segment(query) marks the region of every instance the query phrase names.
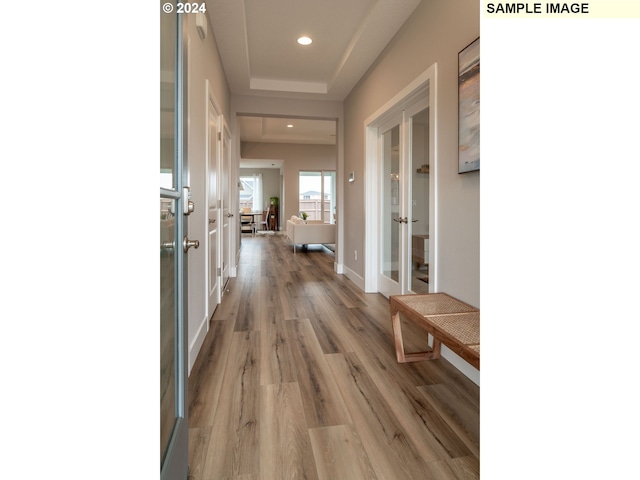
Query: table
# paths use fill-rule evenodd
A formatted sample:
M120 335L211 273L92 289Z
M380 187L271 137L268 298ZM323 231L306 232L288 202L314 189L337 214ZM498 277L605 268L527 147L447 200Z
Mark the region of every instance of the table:
M241 223L242 225L242 217L252 217L251 224L251 232L255 234L256 232L256 224L260 223L262 220L263 212L240 212ZM268 226L267 224L267 229L269 229Z
M431 293L390 296L390 310L397 361L403 363L424 360L432 360L440 357L441 342L451 350L479 370L480 366L480 310L445 293ZM433 347L431 351L411 353L405 353L402 335L400 314L420 327L433 337Z

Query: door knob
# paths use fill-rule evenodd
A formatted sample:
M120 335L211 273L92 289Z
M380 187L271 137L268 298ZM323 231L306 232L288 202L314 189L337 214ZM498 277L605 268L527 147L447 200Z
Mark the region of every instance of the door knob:
M399 217L397 218L393 218L393 222L394 221L398 223L402 223L402 219Z
M185 253L189 250L189 248L193 247L197 249L199 246L199 241L197 240L189 240L187 236L185 236L183 242L183 249Z
M228 218L235 216L231 213L229 213L228 212L227 217L230 217Z

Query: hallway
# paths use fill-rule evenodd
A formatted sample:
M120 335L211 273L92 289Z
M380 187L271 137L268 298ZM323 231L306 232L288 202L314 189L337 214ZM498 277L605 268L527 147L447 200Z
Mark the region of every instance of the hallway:
M240 479L268 480L293 479L479 479L479 388L444 360L399 365L395 359L387 299L378 294L365 294L344 276L333 273L334 254L318 245L295 253L284 235L243 236L238 276L230 280L225 297L214 314L207 337L189 379L189 480ZM422 334L411 335L407 324L407 350L425 348Z

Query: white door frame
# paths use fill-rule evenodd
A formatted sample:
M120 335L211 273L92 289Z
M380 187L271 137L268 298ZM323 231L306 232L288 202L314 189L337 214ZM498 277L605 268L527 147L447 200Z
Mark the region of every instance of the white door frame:
M222 117L212 91L210 82L207 78L205 82L206 92L206 116L205 149L206 167L205 171L206 179L206 198L207 218L212 221L215 220L215 225L217 230L216 239L216 263L220 266L221 227L222 221L220 213L220 181L219 168L221 161L221 127ZM207 280L205 283L207 307L207 330L209 327L209 321L216 307L221 302L221 286L220 276L215 272L216 280L214 288L216 292L211 292L209 278L211 269L210 248L211 247L210 228L209 223L207 226L207 236L205 241L206 251L206 263ZM212 200L210 197L210 186L211 171L210 156L212 153L216 155L216 186L217 198ZM210 118L215 118L216 124L216 131L212 133L209 127ZM215 152L211 152L211 143L212 139L215 143ZM214 140L210 135L215 135ZM210 212L214 210L213 216Z
M437 117L437 64L433 64L379 109L364 121L365 136L365 205L376 205L372 208L365 208L365 292L374 293L379 291L378 274L380 267L380 243L378 234L380 226L380 205L382 196L380 167L381 163L381 153L379 149L379 127L406 108L428 95L429 115L429 155L430 161L429 190L429 210L430 238L429 261L430 268L429 277L430 291L438 291L439 270L437 261L438 249L438 199L437 190L438 180Z

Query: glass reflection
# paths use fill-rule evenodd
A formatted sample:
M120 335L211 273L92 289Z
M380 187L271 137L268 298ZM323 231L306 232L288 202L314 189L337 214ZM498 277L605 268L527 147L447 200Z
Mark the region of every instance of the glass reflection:
M399 217L399 202L400 198L399 183L399 124L383 134L383 177L384 187L383 196L383 228L381 241L382 245L382 274L395 281L399 281L399 229L397 221Z
M411 272L409 289L416 293L429 293L429 287L429 173L429 109L427 108L411 117L411 159L410 170L412 177L411 226L412 230L411 247Z
M174 199L160 198L160 239L161 243L160 254L160 403L161 461L163 461L176 418L175 339L175 316L176 312L175 299L175 273L174 264L175 233Z

